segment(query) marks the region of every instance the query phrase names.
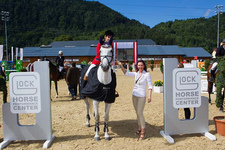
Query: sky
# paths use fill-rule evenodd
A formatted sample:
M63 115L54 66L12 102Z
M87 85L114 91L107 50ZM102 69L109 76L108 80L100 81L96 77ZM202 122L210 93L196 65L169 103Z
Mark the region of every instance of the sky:
M215 15L215 11L219 10L214 8L216 7L214 6L223 5L223 9L218 9L225 13L225 0L88 0L91 1L97 1L118 12L126 17L130 19L134 19L152 28L153 27L158 24L162 22L172 21L177 20L183 20L203 17L208 18L209 18Z

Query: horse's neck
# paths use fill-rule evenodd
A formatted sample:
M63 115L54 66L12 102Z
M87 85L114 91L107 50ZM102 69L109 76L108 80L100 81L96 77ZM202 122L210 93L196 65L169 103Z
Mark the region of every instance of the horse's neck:
M99 67L97 73L97 75L99 82L105 85L109 84L109 82L110 84L112 80L111 71L111 66L107 72L104 72L100 66Z

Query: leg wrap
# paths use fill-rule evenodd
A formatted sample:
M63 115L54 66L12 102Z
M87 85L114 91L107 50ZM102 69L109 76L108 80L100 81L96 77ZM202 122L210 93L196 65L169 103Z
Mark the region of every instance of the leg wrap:
M99 132L99 123L95 123L95 131L96 133L96 128Z
M89 114L85 117L89 120L90 120L90 116Z
M105 122L104 125L104 131L105 133L107 129L108 132L108 123Z

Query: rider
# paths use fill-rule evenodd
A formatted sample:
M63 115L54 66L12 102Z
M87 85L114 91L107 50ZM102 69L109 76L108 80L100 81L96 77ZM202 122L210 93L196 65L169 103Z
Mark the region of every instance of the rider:
M6 81L5 71L4 73L4 67L3 69L4 65L3 67L0 65L0 75L3 76L3 77Z
M96 52L97 54L92 63L86 72L84 78L85 81L87 81L88 77L88 75L91 69L95 67L96 65L100 64L100 53L101 43L98 43L97 47L96 48ZM107 43L111 40L109 39L113 38L114 34L111 30L107 30L104 35L104 40L103 38L104 43L108 44Z
M62 79L63 78L64 68L64 61L65 57L63 55L63 51L60 50L58 53L59 53L59 57L58 55L55 61L56 65L59 69L60 78Z
M216 58L219 57L220 57L225 55L225 39L223 39L220 45L220 47L218 47L216 51L216 56L215 54ZM209 74L210 72L211 76L209 80L211 82L213 82L215 78L215 72L217 69L218 62L217 64L216 59L212 66L210 70L209 69Z

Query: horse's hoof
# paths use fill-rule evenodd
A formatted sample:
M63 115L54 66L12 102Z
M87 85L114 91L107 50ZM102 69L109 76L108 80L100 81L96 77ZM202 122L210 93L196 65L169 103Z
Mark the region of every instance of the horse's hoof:
M55 97L58 98L58 96Z
M100 137L96 137L95 136L94 141L99 141L100 139Z
M109 137L105 137L105 141L106 140L108 141L112 139Z
M90 127L90 124L86 124L86 127Z

